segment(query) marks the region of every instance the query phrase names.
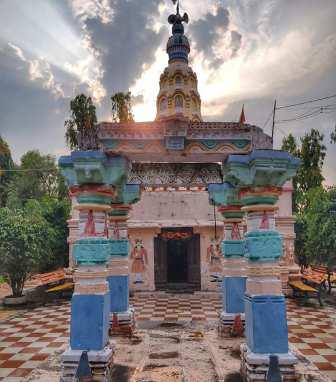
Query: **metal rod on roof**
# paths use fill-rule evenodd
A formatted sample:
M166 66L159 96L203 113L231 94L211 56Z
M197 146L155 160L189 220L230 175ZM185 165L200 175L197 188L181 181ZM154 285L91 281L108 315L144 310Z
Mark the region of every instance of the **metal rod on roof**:
M272 143L273 145L274 136L275 120L276 107L277 103L275 99L274 103L273 114L272 129Z
M215 239L217 242L217 227L216 212L216 207L214 203L214 214L215 230Z

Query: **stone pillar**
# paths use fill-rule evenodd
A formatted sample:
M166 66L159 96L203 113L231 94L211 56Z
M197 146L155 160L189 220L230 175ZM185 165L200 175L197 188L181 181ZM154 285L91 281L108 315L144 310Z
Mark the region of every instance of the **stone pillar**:
M115 198L112 204L112 208L109 214L109 231L111 243L111 255L108 266L109 275L108 280L110 292L110 334L119 334L132 335L135 326L134 309L129 306L129 284L130 280L129 273L129 243L127 222L131 205L139 200L140 196L140 187L137 185L130 185L126 184L124 187L119 189Z
M224 238L221 244L224 261L222 288L223 309L220 315L220 319L218 329L220 336L231 330L235 319L239 315L243 321L245 320L244 305L244 298L246 286L246 270L245 249L243 237L243 230L242 223L244 212L242 212L240 202L238 199L237 189L233 187L230 183L226 182L222 184L212 184L208 186L210 203L218 206L218 210L223 215L224 229Z
M247 231L245 235L248 263L248 277L246 286L245 307L246 343L242 347L242 373L245 381L253 382L265 380L271 354L276 354L279 358L280 369L284 381L295 381L295 375L294 365L296 361L295 356L289 351L285 296L282 292L280 273L279 260L282 255L282 238L275 226L275 217L276 203L280 194L283 183L294 175L299 163L299 161L286 152L271 150L255 150L248 155L230 155L224 165L226 175L225 179L237 185L240 189L239 196L243 205L242 209L247 213Z
M110 381L110 370L113 363L114 348L109 342L108 332L109 328L110 298L107 280L108 273L107 266L111 251L111 244L108 238L107 212L111 209L110 205L115 193L114 188L127 177L127 161L121 157L111 158L106 157L104 153L97 151L79 151L73 153L69 156L60 158L59 164L70 188L70 195L76 198L77 203L75 207L79 212L79 237L73 245L72 254L77 266L74 276L75 286L71 304L70 343L70 348L63 353L61 357L62 364L61 381L66 382L74 380L79 360L83 351L87 351L90 367L95 381Z
M69 247L69 269L71 270L75 267L75 263L73 257L73 247L75 243L78 238L79 223L77 219L69 219L67 222L69 231L69 235L67 239L67 240Z
M280 261L282 285L283 291L285 295L292 295L292 290L288 284L289 281L298 280L300 279L300 269L298 263L295 258L295 237L296 237L294 228L295 220L294 216L292 214L292 195L293 189L292 182L286 182L282 188L282 192L277 203L279 208L277 212L275 220L277 229L283 237L283 255Z

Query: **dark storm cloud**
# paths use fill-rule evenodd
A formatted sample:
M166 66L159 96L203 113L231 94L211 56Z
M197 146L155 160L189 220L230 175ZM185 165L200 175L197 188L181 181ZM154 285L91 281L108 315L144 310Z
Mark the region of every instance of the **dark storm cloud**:
M231 32L231 40L230 45L232 52L231 57L234 57L240 49L242 41L242 35L238 32L234 30L232 31Z
M206 60L210 62L210 66L215 69L219 67L224 61L224 57L217 57L215 45L223 35L229 31L230 21L230 14L228 9L221 6L218 6L214 14L209 12L202 18L193 23L190 27L190 31L192 38L195 43L197 51L202 51ZM232 57L239 51L242 36L236 31L231 31L231 41Z
M98 17L92 18L88 18L85 22L86 29L90 39L90 46L99 53L104 72L103 77L103 83L109 95L117 91L126 91L139 76L142 73L144 64L151 64L154 60L154 53L163 41L164 28L157 32L153 30L153 24L154 20L158 15L158 5L164 1L150 0L143 1L135 0L126 1L124 0L111 1L111 6L113 10L113 16L111 21L107 22Z
M58 93L59 88L51 79L53 75L53 66L44 66L37 61L32 59L24 52L16 46L6 45L0 48L0 69L1 73L0 80L0 133L10 144L15 160L19 158L24 152L35 148L56 155L64 149L64 119L68 109L68 100ZM72 79L63 73L63 81L68 82ZM31 80L32 75L38 76L35 80Z

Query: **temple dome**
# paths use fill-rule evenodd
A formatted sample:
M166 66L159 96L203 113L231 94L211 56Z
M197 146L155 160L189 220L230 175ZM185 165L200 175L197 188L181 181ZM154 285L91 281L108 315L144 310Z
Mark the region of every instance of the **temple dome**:
M184 34L184 29L183 22L188 23L189 19L186 13L181 17L178 4L176 15L169 15L168 21L172 26L172 34L168 40L166 50L169 58L168 65L164 70L160 78L160 90L157 99L157 120L176 117L184 117L194 122L198 122L202 121L201 110L201 101L197 87L198 83L196 74L188 64L188 58L190 51L190 44L188 39Z

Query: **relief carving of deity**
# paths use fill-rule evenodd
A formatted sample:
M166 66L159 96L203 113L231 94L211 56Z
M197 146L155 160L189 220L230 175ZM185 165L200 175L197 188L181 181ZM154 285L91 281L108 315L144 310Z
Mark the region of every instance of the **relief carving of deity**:
M212 275L220 277L222 273L222 253L219 241L214 238L211 241L211 243L207 249L207 261L209 265L209 270L211 274Z
M144 248L143 241L140 239L136 239L134 248L133 249L130 256L132 261L131 272L136 274L135 275L135 279L134 284L143 283L142 274L146 272L146 267L148 263L148 257L146 249Z
M294 250L294 244L292 240L284 240L283 247L283 261L288 265L292 265L295 263Z

